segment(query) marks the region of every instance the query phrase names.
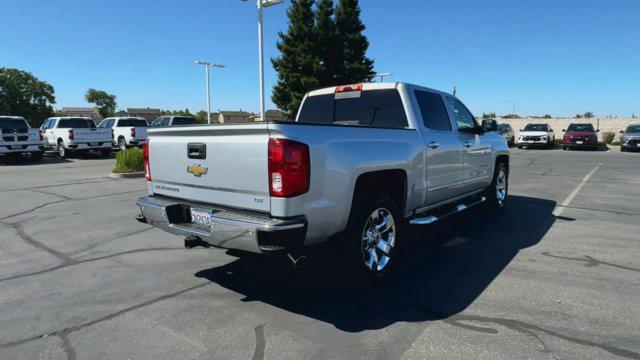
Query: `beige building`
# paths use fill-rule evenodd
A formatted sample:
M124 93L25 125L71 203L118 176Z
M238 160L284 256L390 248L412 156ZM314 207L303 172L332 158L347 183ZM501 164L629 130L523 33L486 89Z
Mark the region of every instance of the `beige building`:
M218 123L224 124L225 123L240 123L253 121L251 116L254 115L244 111L220 111L218 117Z
M150 122L154 120L161 115L162 111L159 109L147 108L127 108L127 116L134 117L140 117L145 119Z
M282 111L275 109L270 109L272 110L267 110L265 113L265 120L268 121L288 121L290 120L288 114Z
M97 121L103 120L98 111L97 108L83 107L62 107L60 111L64 116L85 117L90 117Z

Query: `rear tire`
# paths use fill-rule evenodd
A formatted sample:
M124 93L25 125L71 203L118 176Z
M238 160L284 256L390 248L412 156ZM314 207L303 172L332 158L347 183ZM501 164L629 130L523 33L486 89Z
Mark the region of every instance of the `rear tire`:
M388 276L391 268L398 257L398 237L402 220L395 204L389 197L380 196L375 198L362 200L354 206L345 232L344 247L350 269L355 269L356 280L367 288L374 286Z
M487 198L487 202L490 207L496 209L501 209L505 208L508 197L508 170L506 164L502 162L497 162L495 168L492 182L485 192L485 197Z
M519 149L523 149L523 146L522 145L518 145L517 148Z
M126 140L122 137L121 136L118 140L118 146L120 150L125 150L127 149Z
M60 141L57 148L58 154L60 158L65 159L67 158L69 154L62 141Z

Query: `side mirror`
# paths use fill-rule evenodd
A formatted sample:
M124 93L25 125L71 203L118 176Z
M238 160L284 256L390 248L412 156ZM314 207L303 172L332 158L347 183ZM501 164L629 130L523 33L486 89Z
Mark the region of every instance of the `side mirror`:
M596 132L600 132L599 128L598 130L597 128Z
M550 129L550 132L554 132L554 130L552 129Z
M562 129L562 132L566 132L566 129Z
M518 130L521 132L524 130L522 129Z
M619 133L622 134L624 133L624 130L620 130Z

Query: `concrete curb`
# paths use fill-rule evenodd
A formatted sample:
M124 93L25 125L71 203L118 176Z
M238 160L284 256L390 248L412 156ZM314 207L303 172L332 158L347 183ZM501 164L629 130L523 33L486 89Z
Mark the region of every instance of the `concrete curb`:
M137 178L144 177L145 173L144 172L126 173L117 173L111 172L109 175L110 178L118 179L129 178Z

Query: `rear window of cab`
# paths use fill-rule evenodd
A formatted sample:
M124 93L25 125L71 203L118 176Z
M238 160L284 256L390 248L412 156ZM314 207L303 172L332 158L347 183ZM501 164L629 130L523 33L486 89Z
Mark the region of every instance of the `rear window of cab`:
M405 129L409 126L400 95L396 89L383 89L381 90L353 91L312 96L308 96L302 105L298 119L299 123L311 123L354 126L373 127L399 129Z

